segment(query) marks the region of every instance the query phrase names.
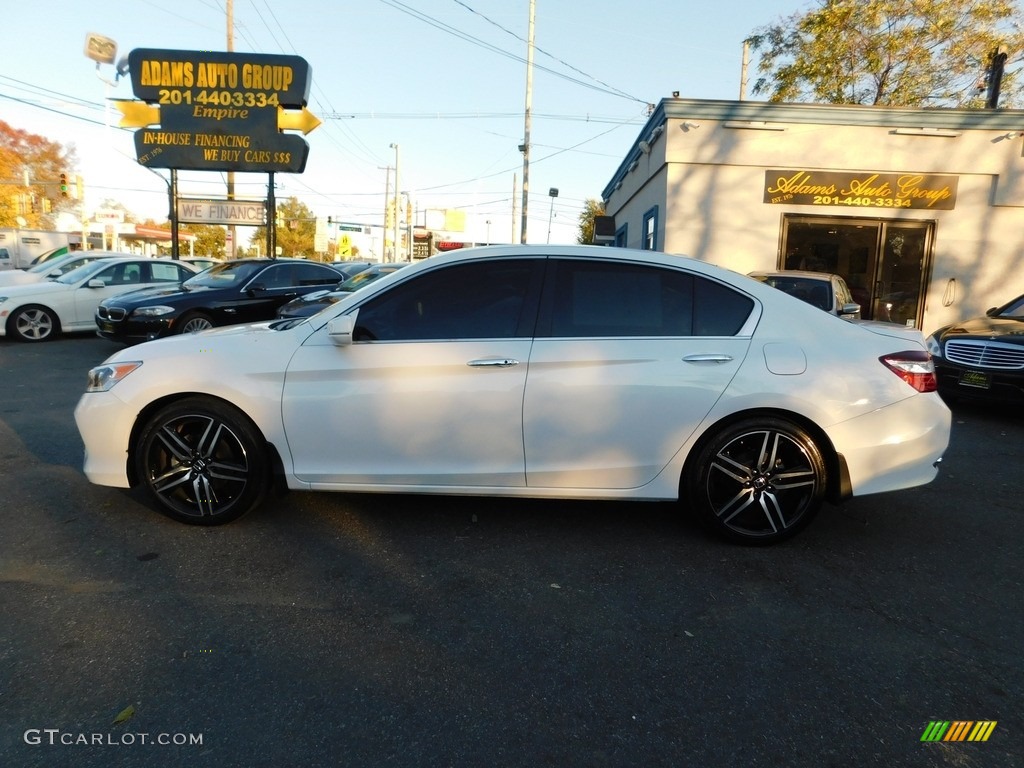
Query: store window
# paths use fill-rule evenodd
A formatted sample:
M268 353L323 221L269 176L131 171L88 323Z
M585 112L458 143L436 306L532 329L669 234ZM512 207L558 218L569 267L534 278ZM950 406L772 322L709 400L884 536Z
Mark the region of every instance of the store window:
M861 317L919 327L924 307L924 288L930 278L934 221L861 219L840 217L785 216L783 223L783 245L779 268L833 273L842 276L849 286L855 302L861 305Z
M657 250L657 242L656 238L658 219L658 207L654 206L645 213L643 217L643 237L641 247L644 250Z

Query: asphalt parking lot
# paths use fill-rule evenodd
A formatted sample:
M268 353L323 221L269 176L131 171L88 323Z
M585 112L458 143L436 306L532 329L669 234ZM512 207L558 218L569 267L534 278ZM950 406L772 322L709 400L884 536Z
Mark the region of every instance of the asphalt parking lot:
M175 524L153 511L138 494L89 485L81 472L81 444L71 415L88 369L119 347L94 337L75 337L35 346L0 340L0 612L0 765L9 766L854 766L1015 766L1024 754L1022 580L1024 411L956 407L952 444L938 480L925 487L831 506L795 540L765 549L730 546L708 536L670 504L532 502L440 497L286 494L232 525L203 530ZM985 742L922 742L934 721L996 721Z

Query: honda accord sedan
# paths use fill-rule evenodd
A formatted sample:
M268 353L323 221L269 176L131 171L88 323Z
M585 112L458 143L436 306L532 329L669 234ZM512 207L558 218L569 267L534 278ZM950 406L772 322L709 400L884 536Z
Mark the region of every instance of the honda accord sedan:
M303 294L335 286L342 278L339 272L325 264L297 259L256 258L228 261L212 266L179 285L134 292L99 304L94 319L98 335L114 341L131 344L181 333L191 333L219 326L272 319L280 306Z
M891 324L851 324L745 276L699 261L655 252L590 246L521 246L470 248L417 262L348 296L316 315L189 334L122 350L91 371L74 415L85 445L84 472L92 483L123 488L142 485L158 510L181 522L210 525L231 521L260 504L272 486L318 491L421 493L577 499L674 500L723 536L742 543L775 543L797 533L828 502L922 485L934 479L950 435L950 411L935 391L935 374L920 331Z
M928 337L927 342L934 360L940 393L946 398L1024 405L1024 296L1019 296L1004 305L989 309L985 316L971 319L940 328Z

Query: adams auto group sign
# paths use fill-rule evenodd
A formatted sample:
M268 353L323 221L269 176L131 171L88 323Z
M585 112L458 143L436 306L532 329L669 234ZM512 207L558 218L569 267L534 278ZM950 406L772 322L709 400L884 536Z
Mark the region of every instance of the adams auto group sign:
M957 176L914 173L846 172L795 170L767 170L765 176L763 203L772 204L947 210L952 210L956 204Z

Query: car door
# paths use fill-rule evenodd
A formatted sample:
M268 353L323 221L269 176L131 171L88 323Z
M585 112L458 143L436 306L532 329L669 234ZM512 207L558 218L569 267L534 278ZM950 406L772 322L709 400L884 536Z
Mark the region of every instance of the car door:
M230 323L244 323L273 319L279 307L299 296L322 287L332 287L340 281L340 275L330 268L315 264L285 262L271 265L250 279L240 292L223 303L220 309L224 316L224 321Z
M69 330L86 327L92 329L95 325L95 314L99 303L105 299L147 286L143 278L149 274L146 260L135 260L126 259L115 261L78 284L73 291L73 299L69 307L70 315L61 319L63 327ZM90 283L98 280L103 283L103 287L91 287Z
M583 259L551 259L524 398L524 436L528 486L538 488L578 488L623 489L644 486L665 467L716 402L737 371L748 350L750 337L737 335L755 307L752 299L712 280L677 269L641 264L610 263Z
M343 484L416 488L522 486L525 482L522 403L544 259L495 259L479 263L447 265L414 275L365 301L358 309L352 344L336 347L322 328L297 351L286 374L282 412L296 477L322 489Z

